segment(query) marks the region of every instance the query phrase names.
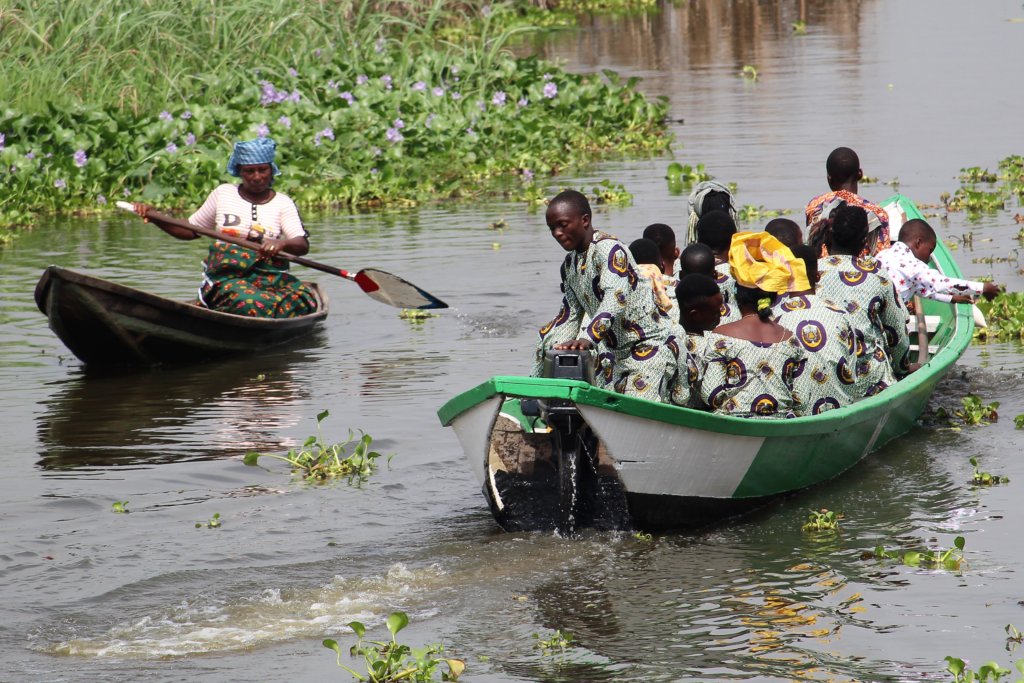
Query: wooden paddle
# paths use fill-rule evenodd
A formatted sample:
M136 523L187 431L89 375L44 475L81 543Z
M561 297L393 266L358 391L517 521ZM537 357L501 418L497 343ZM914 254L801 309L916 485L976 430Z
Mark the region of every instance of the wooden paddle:
M298 264L353 281L367 294L373 299L392 306L409 309L429 309L448 308L447 304L438 298L398 276L375 268L366 268L354 273L282 251L277 256ZM159 221L186 229L203 236L255 250L259 250L259 243L206 228L195 226L183 220L160 214ZM135 213L135 208L131 203L117 200L116 204L119 208Z

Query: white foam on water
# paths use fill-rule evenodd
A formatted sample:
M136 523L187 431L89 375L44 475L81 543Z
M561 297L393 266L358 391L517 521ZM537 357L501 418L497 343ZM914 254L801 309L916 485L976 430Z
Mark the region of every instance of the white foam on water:
M415 570L396 563L382 576L352 579L336 576L323 587L292 590L276 587L228 601L196 597L161 612L128 619L111 627L100 636L71 639L43 648L51 654L86 657L162 658L250 649L294 638L323 637L351 633L346 624L358 620L371 628L384 622L388 614L397 609L428 615L436 612L433 605L417 605L417 595L434 593L444 573L437 565Z

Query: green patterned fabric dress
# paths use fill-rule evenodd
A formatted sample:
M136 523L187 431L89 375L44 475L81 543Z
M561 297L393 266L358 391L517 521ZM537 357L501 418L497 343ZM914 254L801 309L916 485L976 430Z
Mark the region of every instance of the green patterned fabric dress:
M892 384L909 371L909 338L907 332L907 310L879 262L871 256L854 257L846 255L833 255L819 259L818 265L820 277L817 289L819 296L829 299L838 304L848 313L856 338L857 369L854 397L872 396Z
M774 344L759 343L713 333L705 333L706 345L704 356L706 367L701 383L701 398L714 412L734 416L752 418L792 418L801 413L803 408L794 389L795 381L804 368L806 354L794 337Z
M317 301L313 291L288 271L290 263L278 257L269 261L261 259L256 251L216 240L210 247L207 258L204 262L204 276L198 297L199 303L209 308L243 316L277 318L300 316L317 311ZM309 238L294 202L284 194L276 193L266 202L257 204L244 199L236 185L226 183L217 187L189 219L191 224L245 239L260 234L263 238L286 239L302 236Z
M673 362L671 351L666 346L669 333L667 320L656 305L651 282L639 276L636 265L625 245L606 233L595 231L592 242L585 253L569 252L561 267L563 299L558 314L540 330L534 376L542 375L545 352L557 344L585 337L593 342L598 362L597 386L632 396L659 402L667 367ZM590 322L583 328L583 316L588 316Z
M778 323L793 332L794 337L806 353L806 363L795 381L794 388L803 407L802 414L817 414L852 403L857 397L854 392L856 381L856 335L845 310L836 304L816 295L791 295L780 300L773 309Z

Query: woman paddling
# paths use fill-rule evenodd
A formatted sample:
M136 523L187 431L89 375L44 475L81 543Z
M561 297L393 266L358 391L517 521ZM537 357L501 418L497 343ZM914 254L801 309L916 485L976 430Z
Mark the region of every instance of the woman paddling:
M228 173L241 179L240 185L227 183L219 185L187 222L191 224L261 243L257 251L218 241L211 244L204 266L204 279L199 290L198 303L209 308L243 316L279 318L299 316L314 312L318 306L313 292L288 271L289 262L277 256L282 251L298 256L306 255L309 249L308 236L293 200L272 189L273 179L280 171L274 161L276 145L271 138L259 138L249 141L236 143L227 166ZM199 236L146 204L137 203L133 205L139 215L178 239L191 240Z

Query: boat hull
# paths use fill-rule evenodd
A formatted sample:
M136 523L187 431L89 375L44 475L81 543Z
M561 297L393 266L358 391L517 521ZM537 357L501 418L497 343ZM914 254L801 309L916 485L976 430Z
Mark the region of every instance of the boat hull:
M913 429L937 383L946 375L972 339L974 326L971 306L925 301L925 312L937 325L930 344L935 353L919 370L877 395L819 415L773 420L745 419L641 400L606 391L579 380L498 376L452 399L438 411L441 422L454 428L499 525L511 530L613 525L651 529L698 527L763 505L775 498L825 482L852 468L868 454ZM936 267L952 276L960 274L950 255L941 244L933 257ZM604 502L584 501L592 507L607 504L623 508L600 512L576 506L595 490ZM552 410L578 415L578 422L563 428L549 417ZM564 444L571 440L577 471L566 478ZM907 218L920 215L908 200L897 198ZM573 500L564 490L566 480L576 488Z
M328 315L328 300L316 284L311 285L318 301L318 310L310 315L282 319L250 318L211 310L189 303L178 302L57 266L50 266L43 274L36 287L35 298L39 308L47 317L50 327L73 354L90 367L133 366L188 362L253 352L290 341L309 333Z

